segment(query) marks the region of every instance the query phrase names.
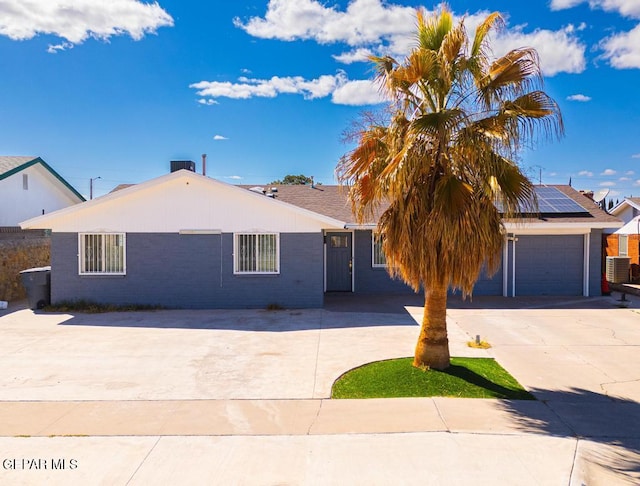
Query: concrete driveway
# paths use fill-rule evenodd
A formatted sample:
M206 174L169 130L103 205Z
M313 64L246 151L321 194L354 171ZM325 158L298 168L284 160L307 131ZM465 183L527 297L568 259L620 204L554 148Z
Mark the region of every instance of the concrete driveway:
M640 476L640 302L633 298L630 309L617 308L613 298L573 299L516 299L476 298L470 303L451 298L448 318L452 355L493 356L540 400L536 402L445 399L416 399L341 401L327 400L332 382L347 369L373 360L411 355L422 311L419 299L352 299L333 295L324 309L272 311L168 311L90 315L45 314L14 308L0 312L0 437L1 458L75 457L83 467L65 471L0 469L0 479L16 484L48 483L183 484L413 484L416 477L426 477L426 484L639 484ZM494 346L488 351L471 350L464 343L478 334Z
M0 358L0 400L145 400L208 399L296 399L329 397L332 383L345 370L374 360L412 355L422 311L418 300L397 298L377 299L335 297L325 309L272 311L260 310L163 311L98 314L46 314L23 309L0 316L0 340L3 352ZM637 310L616 308L610 298L581 300L523 299L516 303L508 299L476 299L470 304L453 298L448 314L450 344L453 356L495 356L521 383L545 399L547 394L580 389L600 397L613 396L640 401L640 315ZM488 352L469 349L465 343L478 333L494 346Z
M329 397L332 382L347 369L365 362L393 356L410 355L418 327L409 314L347 313L324 310L246 311L168 311L101 314L44 314L25 309L0 317L0 340L4 351L0 359L0 400L105 400L292 399Z

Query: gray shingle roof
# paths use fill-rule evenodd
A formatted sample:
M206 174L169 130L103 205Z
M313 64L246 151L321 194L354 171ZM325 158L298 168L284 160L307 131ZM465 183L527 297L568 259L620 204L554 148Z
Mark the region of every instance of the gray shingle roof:
M273 187L277 188L275 195L276 199L291 204L343 221L349 224L355 224L356 220L351 210L351 206L348 200L348 191L346 187L331 185L319 185L312 187L308 185L266 185L261 187L269 191ZM603 211L594 201L567 185L551 185L547 187L554 187L584 207L588 212L580 215L564 214L543 214L536 218L527 218L529 222L582 223L586 222L595 223L619 223L619 219ZM375 224L377 217L375 221L368 221L369 224ZM246 190L254 186L243 186ZM381 214L385 207L381 207L379 213Z
M0 156L0 176L1 176L27 163L32 161L38 157L35 156Z
M239 185L239 187L249 190L255 187L262 187L266 193L272 193L277 200L303 208L344 222L348 225L356 225L356 219L352 212L350 203L348 199L348 187L332 185L271 185ZM616 223L621 223L620 219L605 212L591 199L568 185L547 185L547 187L554 187L575 201L588 211L583 214L542 214L537 217L519 219L518 222L539 223L546 222L561 223L599 223L603 224ZM374 225L386 207L382 206L372 220L363 224ZM122 184L114 188L111 192L126 188L133 184Z
M344 222L355 222L347 196L348 188L334 185L286 185L268 185L266 186L259 186L270 192L273 187L278 191L273 193L276 199ZM248 189L257 186L243 186L242 187Z

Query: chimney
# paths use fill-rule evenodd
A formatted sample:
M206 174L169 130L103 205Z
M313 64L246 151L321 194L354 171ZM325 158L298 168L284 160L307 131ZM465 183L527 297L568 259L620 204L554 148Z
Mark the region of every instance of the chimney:
M205 176L206 176L206 160L207 154L202 154L202 175Z

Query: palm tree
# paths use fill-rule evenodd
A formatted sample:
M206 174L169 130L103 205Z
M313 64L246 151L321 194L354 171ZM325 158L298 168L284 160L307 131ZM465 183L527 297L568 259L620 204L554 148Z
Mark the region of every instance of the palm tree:
M556 102L542 91L542 76L536 51L531 48L516 49L493 61L490 57L489 33L503 23L499 13L490 14L478 27L472 40L467 35L464 19L455 24L451 12L444 6L440 11L429 17L417 10L417 45L401 63L390 57L372 57L381 89L389 101L389 111L385 123L377 123L370 116L357 132L357 146L340 160L337 169L338 179L349 187L349 197L358 221L362 222L384 209L376 231L383 236L383 247L390 275L402 279L416 291L424 289L425 301L424 313L413 364L422 368L446 369L450 363L446 323L447 294L449 289L458 290L467 298L483 269L490 275L496 272L505 235L502 219L538 212L534 187L514 160L539 134L546 137L563 134L562 116Z

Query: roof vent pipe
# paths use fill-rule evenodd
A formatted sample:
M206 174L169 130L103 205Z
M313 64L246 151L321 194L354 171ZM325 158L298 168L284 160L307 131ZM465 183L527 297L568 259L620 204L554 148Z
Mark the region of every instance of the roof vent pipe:
M202 175L205 176L206 176L206 160L207 154L202 154Z

